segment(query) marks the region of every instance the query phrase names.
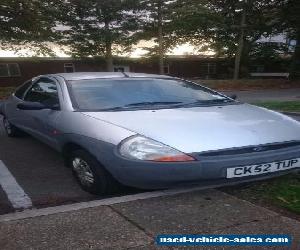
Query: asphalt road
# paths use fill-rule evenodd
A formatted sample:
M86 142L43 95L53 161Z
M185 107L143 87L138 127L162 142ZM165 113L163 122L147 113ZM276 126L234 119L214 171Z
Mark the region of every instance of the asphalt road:
M238 100L245 102L250 102L271 101L300 101L300 88L292 88L294 89L289 89L269 90L261 90L241 91L223 91L224 94L229 96L233 94L237 94Z
M18 138L8 138L4 133L2 125L2 117L0 117L0 159L5 165L20 186L30 198L34 207L38 208L85 201L107 198L107 196L105 197L94 196L82 191L72 176L71 170L65 167L60 154L50 148L42 143L29 136ZM0 214L3 214L14 211L12 206L6 195L0 187ZM122 193L116 195L122 195L139 192L143 192L140 190L124 189ZM296 117L300 122L300 116Z
M300 122L300 116L289 116L296 120Z
M73 202L90 200L99 198L82 191L73 178L71 170L65 167L62 159L60 155L52 149L29 136L27 136L20 138L9 138L4 135L3 127L0 129L0 158L15 178L20 186L24 189L25 193L30 197L35 207L41 207L69 203ZM7 204L7 202L2 202L4 195L0 192L0 212L8 209L6 205L1 210L2 204Z

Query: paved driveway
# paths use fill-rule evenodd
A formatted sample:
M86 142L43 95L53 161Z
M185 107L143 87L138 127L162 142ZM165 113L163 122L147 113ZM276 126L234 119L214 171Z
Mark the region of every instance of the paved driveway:
M134 249L138 250L149 249L180 249L178 248L163 248L155 246L155 237L160 234L290 234L293 238L292 248L286 247L261 247L257 248L249 247L197 247L191 249L276 249L280 250L287 249L300 249L300 222L282 216L271 211L215 190L206 190L166 196L129 201L124 200L119 202L109 201L104 205L72 211L72 205L68 206L70 210L59 214L54 211L50 214L42 216L31 214L32 218L26 217L15 221L13 216L7 217L0 216L0 249Z

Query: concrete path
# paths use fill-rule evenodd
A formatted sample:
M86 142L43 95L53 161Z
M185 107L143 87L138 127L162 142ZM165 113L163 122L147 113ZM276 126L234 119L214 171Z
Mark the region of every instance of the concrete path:
M277 101L300 101L300 88L296 88L294 89L290 89L270 90L262 90L242 91L224 91L222 92L226 95L230 95L235 94L238 96L238 99L244 102L270 101L272 100Z
M174 195L127 202L84 209L76 211L55 214L13 221L0 222L0 245L2 250L11 249L139 249L158 249L154 242L155 238L158 234L266 234L290 234L294 239L292 249L300 248L300 222L282 216L269 210L259 207L216 190L206 190ZM284 249L283 247L267 248L262 247L258 249ZM253 249L243 247L238 249ZM229 249L236 249L231 246Z

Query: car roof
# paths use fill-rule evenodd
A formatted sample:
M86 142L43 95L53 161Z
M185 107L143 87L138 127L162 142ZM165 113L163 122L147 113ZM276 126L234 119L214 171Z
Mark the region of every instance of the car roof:
M118 72L77 72L75 73L61 73L46 75L49 76L58 76L62 77L66 80L71 80L69 81L76 80L90 79L109 78L129 78L127 77L136 78L172 78L172 77L164 75L150 74L138 73L124 72L126 73Z

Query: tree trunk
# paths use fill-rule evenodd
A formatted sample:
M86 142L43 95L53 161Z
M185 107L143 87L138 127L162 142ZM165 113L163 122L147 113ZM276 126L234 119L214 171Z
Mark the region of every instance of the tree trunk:
M297 35L296 37L297 43L295 47L295 50L292 59L290 70L290 79L299 79L300 77L300 29L297 30Z
M234 81L235 80L239 79L240 72L240 68L241 60L244 44L244 36L245 30L244 32L246 21L246 12L245 7L243 11L242 10L242 15L240 27L240 33L237 50L236 52L235 59L234 77Z
M112 72L114 71L113 64L112 45L110 34L109 25L109 21L105 21L106 40L105 43L105 52L106 68L107 72Z
M163 39L163 25L162 10L162 6L163 2L161 1L159 1L158 4L158 37L159 55L159 74L164 74L164 56Z
M112 44L108 42L106 44L106 66L107 72L113 72L114 70L113 63L112 48Z

